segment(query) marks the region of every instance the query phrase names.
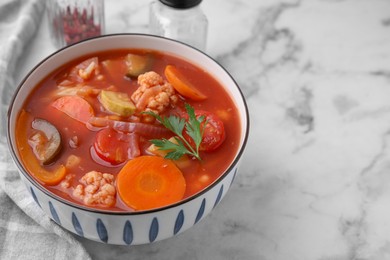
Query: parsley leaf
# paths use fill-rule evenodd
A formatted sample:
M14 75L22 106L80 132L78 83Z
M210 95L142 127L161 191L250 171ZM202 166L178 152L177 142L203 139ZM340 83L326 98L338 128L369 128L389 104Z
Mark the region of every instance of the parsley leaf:
M188 124L185 124L186 132L189 136L193 139L196 146L196 149L198 152L200 144L202 140L203 134L203 129L201 129L201 124L204 120L205 116L201 116L197 119L194 112L194 110L189 104L185 104L186 109L189 116Z
M177 160L185 154L193 156L199 160L201 160L199 153L199 148L203 137L204 127L202 127L203 120L204 122L206 117L202 116L196 117L194 110L195 109L188 104L184 104L189 117L187 121L183 118L172 115L168 117L162 117L155 113L150 111L144 113L152 116L158 120L162 125L171 131L176 135L175 138L176 143L173 142L164 138L162 139L153 139L149 141L156 146L161 150L169 151L165 157L169 159ZM184 129L195 145L194 147L184 138L183 133Z
M178 140L175 138L178 143L174 143L164 138L165 139L154 139L150 140L152 144L153 144L158 147L159 147L160 150L165 150L170 151L166 154L165 158L175 160L177 160L185 154L187 153L187 150L184 145L180 140L181 139Z

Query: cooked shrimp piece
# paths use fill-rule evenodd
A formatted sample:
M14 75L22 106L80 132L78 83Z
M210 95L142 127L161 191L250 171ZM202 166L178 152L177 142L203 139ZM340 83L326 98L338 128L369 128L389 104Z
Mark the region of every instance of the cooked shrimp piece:
M171 84L165 80L157 73L153 71L144 73L138 76L138 80L139 88L132 94L131 98L139 112L147 111L151 111L157 114L160 114L166 110L170 105L174 105L178 100L179 98Z
M114 183L114 176L111 174L94 171L90 171L83 176L79 181L81 184L77 185L73 192L73 196L83 201L86 205L91 206L93 205L98 206L109 207L114 205L116 201L115 195L116 193L116 189Z

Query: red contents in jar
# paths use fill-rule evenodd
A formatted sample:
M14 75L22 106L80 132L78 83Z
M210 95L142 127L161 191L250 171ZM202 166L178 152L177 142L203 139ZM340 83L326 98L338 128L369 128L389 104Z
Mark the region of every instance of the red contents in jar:
M62 24L63 28L62 28L65 44L68 45L75 43L81 40L101 35L101 24L94 24L94 13L92 7L89 15L87 9L83 8L81 11L76 7L73 8L73 13L70 6L66 7L66 11L61 14Z

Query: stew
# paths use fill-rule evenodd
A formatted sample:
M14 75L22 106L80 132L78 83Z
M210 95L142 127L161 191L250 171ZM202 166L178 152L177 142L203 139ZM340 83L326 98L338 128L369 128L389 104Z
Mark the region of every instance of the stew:
M29 174L50 191L65 199L88 207L114 211L131 211L153 209L174 203L198 193L218 179L231 163L238 149L240 134L240 117L233 100L216 79L206 71L182 59L170 54L150 50L134 49L125 50L121 49L97 53L83 57L63 65L50 74L36 86L24 104L17 121L16 138L22 162Z

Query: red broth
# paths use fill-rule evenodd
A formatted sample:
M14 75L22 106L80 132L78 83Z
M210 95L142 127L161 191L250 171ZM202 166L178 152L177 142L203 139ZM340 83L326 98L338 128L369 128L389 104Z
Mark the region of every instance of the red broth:
M25 145L36 131L31 125L32 121L37 118L43 119L55 126L61 135L62 145L59 152L51 162L39 165L42 169L53 172L62 164L67 168L65 177L59 183L52 185L47 184L35 176L34 171L29 174L47 189L62 198L85 206L85 201L73 194L80 182L80 178L90 171L112 174L115 178L129 158L120 163L112 163L101 158L96 152L94 145L96 141L96 134L102 129L96 129L76 120L53 106L53 102L64 94L59 95L59 85L68 84L67 91L77 85L88 87L74 95L82 96L92 107L95 116L125 121L138 120L143 121L143 115L119 116L103 108L97 96L100 90L105 89L126 93L130 96L138 89L137 77L125 77L127 67L123 65L123 59L129 53L141 55L152 55L153 61L147 71L154 71L165 79L164 70L167 65L173 65L200 91L207 96L207 100L195 101L175 93L179 98L177 102L171 105L162 112L160 116L167 116L172 113L178 115L183 113L185 103L190 104L196 111L201 110L210 112L217 116L223 123L224 129L224 140L221 145L211 151L200 151L201 162L188 155L183 167L178 164L187 185L182 199L187 198L201 191L218 179L223 172L229 167L238 149L240 136L240 120L238 111L232 99L217 80L206 71L180 58L156 51L132 49L133 50L115 50L93 54L76 60L62 66L50 74L36 86L29 96L23 107L23 111L27 112L23 121L20 116L17 123L16 132L19 152L25 149L29 150L28 153L33 153L31 146ZM97 57L99 64L93 76L85 80L76 79L72 76L75 66L92 57ZM115 202L109 206L98 204L86 205L87 207L118 211L131 211L135 210L124 203L116 191L114 196ZM147 148L152 144L148 141L153 138L138 136L138 142L141 155L150 154ZM162 126L158 122L151 120L151 125ZM110 69L103 64L106 61L110 61ZM75 164L68 167L70 161ZM68 158L76 158L75 162Z

